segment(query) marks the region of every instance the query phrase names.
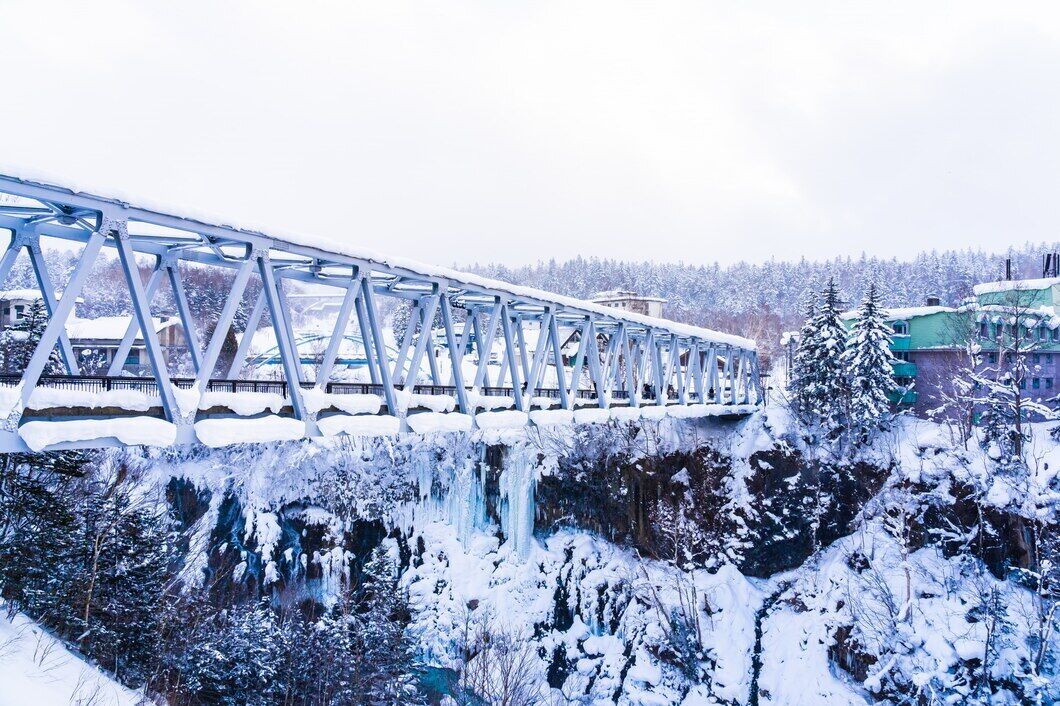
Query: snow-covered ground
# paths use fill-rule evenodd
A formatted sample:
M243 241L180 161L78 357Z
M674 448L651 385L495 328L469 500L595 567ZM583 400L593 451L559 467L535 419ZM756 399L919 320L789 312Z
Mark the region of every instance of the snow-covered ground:
M336 438L220 448L115 451L162 485L178 476L211 493L209 508L193 528L183 575L191 586L201 579L223 498L234 496L243 508L235 528L248 552L257 552L266 588L297 566L316 565L320 578L311 593L327 605L335 599L351 572L351 554L340 544L351 517L380 522L403 537L383 540L395 558L407 551L400 587L408 596L412 619L407 629L424 663L444 670L461 667L461 641L469 630L486 629L526 647L526 674L548 697L591 704L697 706L750 703L784 705L867 704L896 689L950 704L969 696L976 666L988 659L993 679L1034 685L1047 701L1060 695L1053 677L1029 669L1036 596L1013 581L999 580L967 552L945 556L936 544L912 548L899 528L871 515L797 568L765 578L750 578L729 561L707 568L680 567L578 528L568 517L549 527L540 522L539 486L571 457L622 444L630 464L709 446L724 456L726 511L758 512L749 489L755 473L771 467L753 456L761 452L801 453L811 462L814 449L802 447L784 410L771 408L737 422L661 415L656 419L590 407L576 412L538 412L541 426L528 426L512 409L481 413L490 428L471 429L468 416L422 411L422 435L371 436L372 430L338 429ZM957 483L978 488L986 507L1026 517L1056 510L1060 448L1043 425L1032 425L1028 472L1017 476L998 472L992 449L956 442L947 427L908 418L855 458L889 473L874 503L913 485L931 488L944 501ZM299 557L284 547L287 513L322 529L333 545ZM486 444L505 445L501 458L487 489ZM396 425L397 417L338 415L336 425L352 420ZM290 431L265 416L261 433L282 439ZM228 431L220 426L210 432L223 440ZM350 515L334 509L337 495Z
M136 706L143 701L140 694L124 688L99 670L68 650L58 641L25 616L17 613L8 618L5 606L0 602L0 706Z

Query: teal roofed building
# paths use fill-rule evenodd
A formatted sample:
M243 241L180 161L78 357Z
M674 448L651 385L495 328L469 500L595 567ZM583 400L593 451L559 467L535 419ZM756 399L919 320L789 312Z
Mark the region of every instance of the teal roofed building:
M930 405L934 400L933 392L945 371L952 371L960 349L956 343L955 308L940 305L936 298L931 297L925 306L891 308L886 310L885 319L893 330L891 348L895 360L893 367L896 382L901 389L892 395L892 401L903 406L917 406ZM842 317L849 326L856 315L856 311L845 312Z
M962 362L970 343L976 343L982 351L981 365L985 368L999 365L999 350L1009 348L1014 335L1020 336L1028 358L1026 379L1022 383L1029 397L1049 401L1060 392L1060 276L1039 279L1007 280L978 284L973 289L974 296L968 299L958 308L942 306L937 298L929 297L925 306L886 309L886 319L893 331L891 349L895 358L893 366L895 378L901 389L893 397L893 402L923 412L937 408ZM844 313L843 319L850 325L857 312Z

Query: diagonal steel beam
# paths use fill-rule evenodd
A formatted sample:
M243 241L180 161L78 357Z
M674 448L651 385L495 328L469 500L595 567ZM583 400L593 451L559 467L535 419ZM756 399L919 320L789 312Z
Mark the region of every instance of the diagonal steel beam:
M565 367L562 360L561 342L559 336L558 325L556 317L552 316L549 320L549 329L550 347L552 351L554 365L556 372L557 384L562 408L568 410L573 410L572 398L568 394L565 379Z
M196 378L197 388L200 394L205 391L207 382L212 375L222 348L239 305L250 275L256 265L256 260L252 258L245 261L240 267L233 282L202 360L202 365Z
M299 375L301 365L294 342L290 337L290 329L284 320L282 299L274 273L266 255L260 253L255 259L269 308L284 371L288 392L295 418L305 420L307 416L303 399Z
M399 412L395 393L390 372L390 365L384 341L382 337L381 327L377 310L375 305L373 289L368 278L364 277L361 282L361 296L359 300L363 303L376 357L378 371L386 402L389 414L397 416Z
M264 291L259 291L255 304L250 313L235 355L229 367L226 377L228 379L238 379L240 373L252 346L252 341L259 326L265 308L266 298ZM196 369L197 374L202 369L201 363Z
M470 409L466 389L464 383L462 366L465 348L457 348L457 344L451 312L450 305L446 298L442 297L440 304L442 321L446 337L446 343L450 353L450 361L452 368L452 383L455 387L459 408L462 413L473 414L474 410Z
M188 303L184 286L177 262L170 260L164 262L164 266L167 272L177 309L184 331L184 337L196 375L201 368L202 354L193 316Z
M410 362L408 370L401 378L406 387L410 389L416 384L423 356L432 332L432 325L439 300L439 294L428 296L426 305L423 309L416 344Z
M80 293L110 229L114 227L114 222L107 220L103 225L108 230L93 232L89 237L78 264L75 268L41 338L22 375L21 382L20 406L9 420L17 421L36 386L43 371L60 336L65 330L66 322Z
M138 317L132 316L106 374L111 377L120 375L130 351L140 330L140 323ZM163 274L161 260L159 258L149 278L145 291L148 304L152 301L161 283Z
M316 375L316 387L323 389L330 379L335 360L337 356L357 300L359 296L360 278L355 277L346 291L339 309L333 330Z
M152 320L149 299L142 282L134 251L132 250L124 224L121 224L115 238L120 263L125 276L133 306L134 317L138 322L141 329L147 355L157 383L164 412L168 421L179 424L183 423L183 417L175 399L172 383L159 339ZM161 274L157 268L152 276Z
M26 247L38 287L41 292L47 313L50 317L58 304L54 288L46 262L42 254L39 243L35 237L32 242L27 242ZM67 333L64 328L59 339L60 352L69 375L79 375L80 371L73 348Z
M523 392L520 388L519 376L517 371L516 350L517 343L513 334L511 326L511 321L506 304L502 308L500 319L505 346L507 365L510 370L512 377L513 400L518 411L526 411L528 407L524 401Z

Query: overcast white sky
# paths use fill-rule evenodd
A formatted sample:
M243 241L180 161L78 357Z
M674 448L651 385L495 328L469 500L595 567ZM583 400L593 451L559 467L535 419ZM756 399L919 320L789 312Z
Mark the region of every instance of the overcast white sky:
M317 234L439 264L494 260L514 264L577 254L704 263L856 254L909 255L923 249L973 246L997 251L1014 242L1060 238L1060 8L1007 3L885 4L870 12L863 3L532 3L183 2L0 0L0 71L6 104L0 112L0 171L29 170L81 185L106 186L234 219Z

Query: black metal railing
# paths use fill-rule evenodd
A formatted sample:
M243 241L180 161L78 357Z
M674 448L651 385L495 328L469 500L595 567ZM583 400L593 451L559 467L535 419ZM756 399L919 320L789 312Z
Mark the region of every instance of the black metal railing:
M133 390L151 395L159 394L155 378L126 376L60 376L46 375L39 379L37 387L93 392L101 392L115 390ZM211 392L243 393L247 392L280 394L283 398L288 398L288 384L281 380L244 380L212 379L207 382L206 389ZM327 382L324 387L325 392L331 394L372 394L384 397L383 386L379 384L350 382ZM457 396L455 386L418 384L410 387L413 394ZM480 389L481 395L497 397L513 395L513 389L509 387L486 386ZM559 388L534 388L532 397L560 399ZM172 378L171 383L179 389L191 389L195 383L194 378ZM596 390L578 389L575 394L576 399L596 399ZM17 385L21 378L17 375L0 375L0 385ZM612 390L611 400L628 400L630 396L626 390ZM299 384L304 390L316 387L314 382L303 382ZM689 402L698 401L699 395L690 391L688 397ZM404 385L395 385L396 390L409 389ZM677 398L666 396L668 401ZM652 402L653 398L644 401Z

